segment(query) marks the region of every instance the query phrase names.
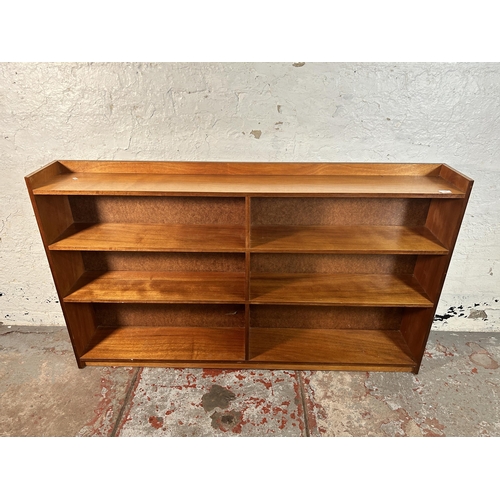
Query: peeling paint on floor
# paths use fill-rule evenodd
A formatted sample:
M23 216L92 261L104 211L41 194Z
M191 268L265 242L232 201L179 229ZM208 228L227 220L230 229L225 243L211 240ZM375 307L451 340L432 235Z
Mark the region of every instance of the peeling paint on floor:
M140 380L123 420L119 427L119 436L257 436L261 435L276 436L300 436L305 435L304 415L296 372L290 371L227 370L209 369L157 369L145 368L140 375ZM161 426L156 422L162 422Z

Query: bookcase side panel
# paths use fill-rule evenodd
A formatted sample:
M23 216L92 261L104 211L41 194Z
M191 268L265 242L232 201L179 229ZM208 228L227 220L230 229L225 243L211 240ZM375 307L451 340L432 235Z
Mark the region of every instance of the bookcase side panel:
M75 355L79 367L82 368L86 365L80 360L95 330L96 325L92 308L87 304L75 306L64 303L65 296L84 272L84 265L81 252L72 252L68 251L60 252L49 251L48 246L74 222L67 196L34 196L30 191L33 207L49 264Z
M448 250L448 254L441 256L418 256L415 268L414 275L434 304L432 308L426 309L418 309L405 312L401 326L401 331L416 361L421 362L441 293L465 211L472 186L472 180L467 185L466 197L459 199L432 200L425 226L441 241Z

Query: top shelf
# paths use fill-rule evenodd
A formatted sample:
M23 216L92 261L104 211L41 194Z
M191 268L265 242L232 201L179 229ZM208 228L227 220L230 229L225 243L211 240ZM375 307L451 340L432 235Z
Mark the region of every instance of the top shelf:
M435 175L422 176L400 175L216 175L178 175L151 173L147 174L131 173L101 173L74 172L50 176L40 183L33 191L35 195L102 195L159 196L163 195L178 196L313 196L411 198L463 198L465 193L443 178Z

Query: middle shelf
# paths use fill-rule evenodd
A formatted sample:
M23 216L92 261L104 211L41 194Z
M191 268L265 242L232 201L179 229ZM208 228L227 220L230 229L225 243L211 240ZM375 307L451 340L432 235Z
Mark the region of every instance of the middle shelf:
M245 302L245 273L199 272L162 272L140 271L90 271L83 274L68 295L64 298L64 302L103 303L122 303L126 302L137 303L234 303Z
M255 273L250 276L250 304L292 304L369 306L392 307L432 307L433 303L412 275L366 274L353 274ZM245 303L245 273L193 272L106 271L104 272L85 272L65 298L64 302L105 303Z
M315 252L322 253L385 254L444 255L449 252L425 226L256 226L251 228L249 240L250 244L246 249L245 227L230 225L185 225L106 223L74 223L49 246L50 250L63 251L67 250L94 251L129 251L242 252L246 250L258 253L272 252L279 253Z
M183 225L113 223L74 223L54 242L48 246L50 250L112 251L147 251L226 252L241 252L245 250L245 227L232 225Z
M291 274L273 273L260 273L252 275L250 289L250 302L257 304L292 304L325 305L373 306L390 307L432 307L433 303L427 296L425 292L412 275L368 274L323 274L295 273Z

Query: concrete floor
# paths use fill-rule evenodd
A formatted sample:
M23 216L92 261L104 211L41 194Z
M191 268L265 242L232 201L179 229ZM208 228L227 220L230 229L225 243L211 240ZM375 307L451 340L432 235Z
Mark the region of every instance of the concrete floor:
M0 436L500 436L500 335L469 333L432 333L419 375L392 373L187 369L89 367L79 371L76 365L66 329L61 327L41 328L0 325Z

